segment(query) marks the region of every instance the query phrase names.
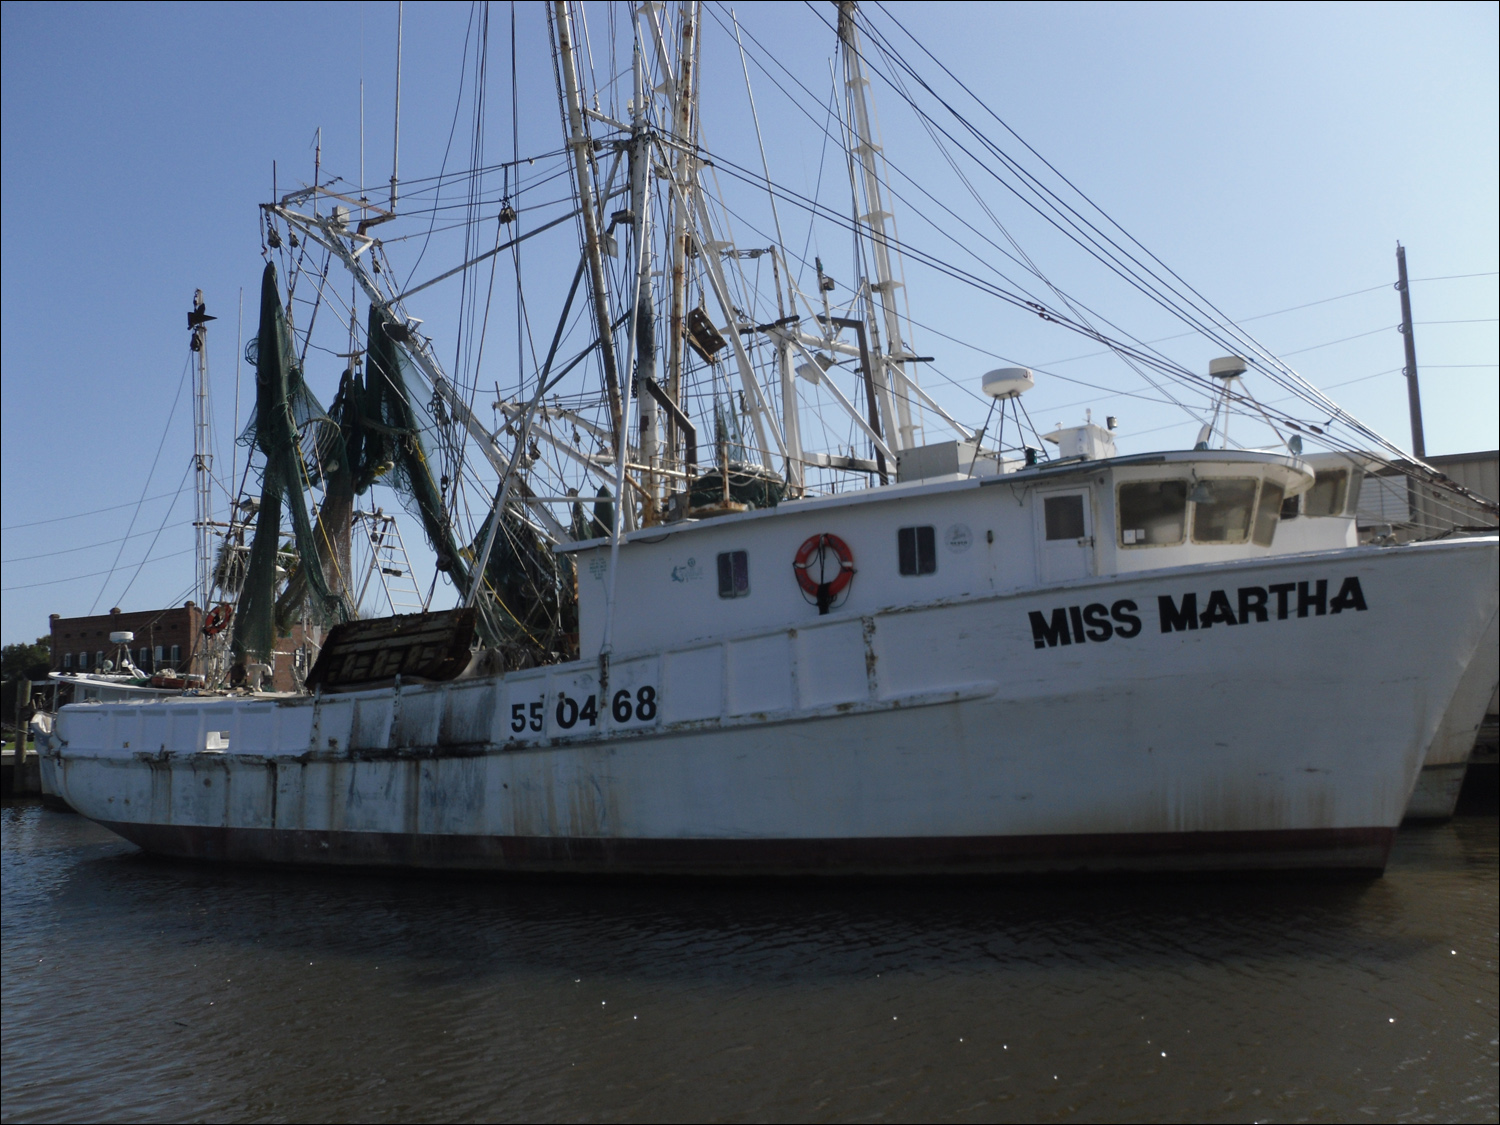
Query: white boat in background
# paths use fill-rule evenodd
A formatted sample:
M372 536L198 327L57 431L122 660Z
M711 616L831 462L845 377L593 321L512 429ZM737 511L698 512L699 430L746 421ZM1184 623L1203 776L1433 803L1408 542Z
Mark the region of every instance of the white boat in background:
M1453 815L1479 729L1500 685L1500 618L1492 616L1428 746L1406 813L1407 820L1445 820ZM1306 492L1285 502L1275 544L1277 552L1297 553L1348 548L1360 543L1356 519L1365 471L1379 466L1377 459L1333 452L1307 456L1303 463L1315 473L1315 484ZM1406 478L1398 478L1404 491Z
M1473 700L1494 679L1500 540L1490 534L1416 544L1359 543L1353 519L1361 470L1394 454L1366 454L1251 398L1236 382L1252 364L1325 413L1327 401L1266 352L1215 360L1206 379L1077 322L1073 305L1010 300L1207 393L1212 410L1194 450L1117 456L1110 421L1024 437L1031 371L1010 366L983 376L992 414L976 431L951 418L921 387L896 293L902 284L853 3L838 6L859 281L842 307L819 259L811 293L798 289L782 248L737 250L703 185L694 91L701 26L696 3L631 10L632 96L623 113L587 93L569 3L548 7L562 106L574 210L530 233L576 219L583 250L548 356L484 426L405 303L452 272L399 292L373 228L396 217L395 175L387 210L318 182L267 204L255 436L268 467L227 655L241 672L269 656L273 618L332 627L303 695L239 690L64 707L41 759L46 787L83 813L156 854L226 861L620 874L981 874L1295 869L1381 870L1424 767L1457 742ZM340 521L374 479L396 481L462 600L459 611L351 621ZM370 304L367 330L350 314L337 407L325 413L306 390L279 290L275 253L300 241L343 263ZM451 448L473 447L496 475L477 519L460 533L459 472L439 474L434 432ZM1210 448L1233 409L1265 421L1286 452ZM552 375L581 286L593 342ZM559 399L551 388L584 359L597 360L602 391ZM809 397L858 439L814 449ZM732 268L770 254L775 304ZM486 216L505 230L527 198L517 185ZM1303 431L1332 450L1303 456ZM309 487L324 489L315 514L303 506ZM1337 412L1359 441L1379 438ZM925 440L940 418L952 440Z

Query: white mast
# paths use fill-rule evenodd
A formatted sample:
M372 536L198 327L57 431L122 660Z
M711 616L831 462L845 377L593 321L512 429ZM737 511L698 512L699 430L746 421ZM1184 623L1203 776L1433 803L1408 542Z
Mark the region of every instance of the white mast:
M573 155L592 300L615 444L618 448L628 441L617 373L611 317L609 312L607 281L602 261L598 220L593 194L592 141L584 126L584 111L577 75L570 10L567 0L555 0L551 12L556 37L557 59L562 78L566 117L567 144Z
M206 346L206 323L217 318L207 314L203 295L201 289L195 291L192 310L188 314L188 326L190 333L190 348L193 353L193 390L195 413L194 429L195 513L195 587L197 604L206 612L212 591L213 549L211 524L212 518L211 498L212 475L211 429L208 393L208 362Z
M696 176L694 164L696 115L692 98L698 78L695 64L697 0L683 0L679 9L679 52L672 111L672 129L676 143L673 181L684 191L689 191ZM690 235L688 209L673 200L672 207L671 262L667 392L674 402L680 402L683 362L687 288L687 265ZM670 456L676 456L676 427L669 420Z
M633 58L632 138L629 152L631 183L631 211L638 255L633 328L636 333L636 368L639 427L639 456L644 469L642 482L644 497L641 524L648 526L658 521L659 493L655 469L658 452L658 427L655 398L647 391L648 381L655 381L656 368L654 322L655 315L650 266L650 247L645 244L649 227L646 216L652 204L647 192L647 174L651 157L647 97L640 43L637 37Z
M872 130L867 79L863 75L858 33L854 18L855 0L839 0L839 34L843 52L855 158L859 165L863 182L865 213L853 217L868 232L876 274L875 280L867 284L881 317L879 325L871 316L872 378L885 434L892 447L898 450L916 445L904 364L907 355L901 333L895 291L905 285L893 273L889 251L894 238L887 224L894 216L885 207L876 159L881 150ZM881 342L880 324L884 326L884 347Z

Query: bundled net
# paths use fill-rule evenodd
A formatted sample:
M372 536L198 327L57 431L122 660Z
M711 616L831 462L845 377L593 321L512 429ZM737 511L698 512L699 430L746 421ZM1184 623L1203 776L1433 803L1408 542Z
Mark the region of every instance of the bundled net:
M348 491L348 463L341 432L304 384L282 306L275 263L268 263L262 277L260 321L253 356L256 373L256 407L245 434L264 455L261 499L232 638L232 651L240 660L267 660L274 650L275 632L287 632L291 617L304 613L314 624L327 625L347 620L351 614L341 578L331 584L327 570L337 571L337 544L329 529L333 514L326 499L315 531L303 494L312 484L322 483L326 496L336 497ZM281 548L283 510L290 515L296 559L285 590L277 597L277 566Z
M341 388L334 412L340 420L357 493L381 478L420 522L441 571L448 573L457 589L467 594L475 578L472 573L489 533L490 517L464 547L444 502L439 480L435 478L427 436L439 433L439 419L426 405L422 381L404 347L410 331L373 305L369 315L366 378L362 386L351 376ZM520 502L508 503L484 572L479 631L491 648L531 651L537 659L566 646L577 630L576 588L571 559L560 559L528 519Z

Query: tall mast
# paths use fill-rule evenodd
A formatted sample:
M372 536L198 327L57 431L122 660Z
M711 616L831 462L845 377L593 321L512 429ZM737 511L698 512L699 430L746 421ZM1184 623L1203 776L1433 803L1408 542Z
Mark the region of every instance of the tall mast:
M396 61L395 103L393 145L393 163L390 183L389 210L394 214L398 196L398 176L401 74L402 35L404 18L404 1L398 3L398 27Z
M884 206L876 159L881 150L872 130L867 80L864 76L853 0L839 0L839 34L844 57L847 93L856 158L862 174L866 213L855 216L856 226L867 230L874 260L876 279L868 283L873 303L878 307L884 330L884 347L880 342L879 327L871 318L873 363L871 374L886 434L895 450L915 445L904 364L906 354L900 328L895 291L904 284L893 275L889 250L892 239L887 223L893 216Z
M206 323L217 318L207 314L202 289L195 291L192 309L187 315L193 364L193 390L195 413L194 429L195 515L195 589L198 606L206 609L212 590L213 551L211 526L212 514L211 505L212 461L208 390L208 362L206 344Z
M608 300L607 282L602 262L601 243L592 184L592 142L584 127L584 116L575 63L570 11L567 0L554 0L552 12L557 39L558 62L562 74L569 146L574 156L576 184L584 232L584 249L588 264L591 294L611 417L613 438L618 449L626 440L625 428Z
M696 119L693 96L697 78L695 65L697 0L683 0L679 8L679 48L673 112L673 131L677 144L673 178L683 194L690 192L695 175L694 160ZM687 208L675 202L672 208L671 262L667 392L674 402L680 402L684 352L687 282L687 263L690 235ZM675 456L677 438L675 422L668 417L668 444L671 456Z
M638 269L635 290L635 339L640 461L645 466L643 484L645 496L641 523L648 526L657 522L659 497L655 470L657 455L657 419L655 398L646 390L656 375L654 311L649 246L645 245L649 228L646 215L652 203L647 192L647 173L651 157L647 97L640 44L637 38L633 56L632 138L629 153L631 184L631 209Z

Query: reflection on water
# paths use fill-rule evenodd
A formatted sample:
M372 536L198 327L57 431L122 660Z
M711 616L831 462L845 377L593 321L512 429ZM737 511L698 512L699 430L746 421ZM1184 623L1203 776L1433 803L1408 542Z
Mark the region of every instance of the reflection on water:
M1401 833L1391 870L1380 880L822 886L560 883L235 870L155 861L82 818L11 804L2 817L0 1120L849 1119L853 1118L1186 1120L1422 1118L1493 1121L1497 1114L1497 820L1483 817Z

